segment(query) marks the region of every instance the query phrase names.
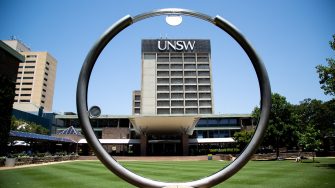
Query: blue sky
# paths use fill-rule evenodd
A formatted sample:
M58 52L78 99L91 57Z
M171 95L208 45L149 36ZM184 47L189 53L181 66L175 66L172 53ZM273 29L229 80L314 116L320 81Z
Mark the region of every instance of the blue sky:
M314 98L326 101L330 99L320 88L318 76L314 67L319 64L326 64L326 57L335 57L328 44L335 32L335 1L318 0L238 1L177 1L173 0L165 1L156 0L152 1L99 1L77 0L37 1L1 0L0 5L0 39L4 40L13 35L31 47L33 51L49 51L58 61L53 110L57 112L76 111L75 98L76 83L83 61L92 45L106 29L119 19L128 14L132 16L159 8L182 8L194 10L213 16L219 15L234 24L245 36L251 43L262 58L269 75L273 92L277 92L286 97L289 102L296 104L306 98ZM89 92L89 106L96 105L100 106L103 114L131 114L131 91L140 88L140 78L141 66L140 45L141 39L170 38L191 38L210 39L212 47L212 61L214 88L215 113L250 113L260 100L257 80L249 59L243 51L232 38L214 26L197 19L184 16L182 25L176 27L168 26L165 22L163 17L155 17L132 25L115 37L104 50L98 60L91 77Z

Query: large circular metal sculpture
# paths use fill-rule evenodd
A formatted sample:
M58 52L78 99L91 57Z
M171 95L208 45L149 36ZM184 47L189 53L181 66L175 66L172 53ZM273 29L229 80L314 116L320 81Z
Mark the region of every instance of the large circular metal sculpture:
M94 45L89 52L83 64L78 81L76 101L78 114L82 129L88 142L101 162L111 171L119 177L132 184L139 187L211 187L224 181L241 169L248 161L258 147L265 132L270 113L271 103L271 91L268 76L265 68L261 60L251 45L237 29L231 24L219 16L213 18L207 15L189 10L181 9L160 9L154 11L145 13L132 17L128 15L118 21L108 29ZM261 113L258 125L253 137L248 145L240 155L229 165L221 170L209 176L202 179L188 182L161 182L145 178L134 173L125 168L121 165L111 156L106 152L95 135L90 122L90 113L87 106L87 90L91 72L98 57L107 44L120 32L127 27L142 20L159 15L184 15L198 18L213 24L229 34L244 50L250 59L257 75L260 89L261 103Z

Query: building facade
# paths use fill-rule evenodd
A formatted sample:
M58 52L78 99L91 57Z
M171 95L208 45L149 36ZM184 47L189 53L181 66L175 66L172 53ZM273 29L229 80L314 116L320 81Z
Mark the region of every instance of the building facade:
M142 69L140 114L143 115L165 115L180 114L210 114L214 113L213 103L211 65L210 40L186 39L157 39L155 40L142 40Z
M25 61L20 62L16 82L16 92L14 104L13 108L20 110L30 112L37 112L41 107L47 112L51 112L52 110L54 91L56 75L57 61L52 55L47 52L33 52L21 42L16 40L5 40L4 42L19 52L25 57Z

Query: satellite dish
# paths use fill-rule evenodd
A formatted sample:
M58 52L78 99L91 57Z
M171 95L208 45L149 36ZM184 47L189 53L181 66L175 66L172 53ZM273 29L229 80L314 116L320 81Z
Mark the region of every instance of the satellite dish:
M91 117L99 117L101 114L101 109L97 106L93 106L89 109L89 113Z

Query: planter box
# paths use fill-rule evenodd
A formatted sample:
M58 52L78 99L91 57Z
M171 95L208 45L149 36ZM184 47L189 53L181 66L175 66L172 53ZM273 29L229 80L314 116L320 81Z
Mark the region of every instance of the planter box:
M5 163L5 167L14 167L15 166L16 158L6 158Z

